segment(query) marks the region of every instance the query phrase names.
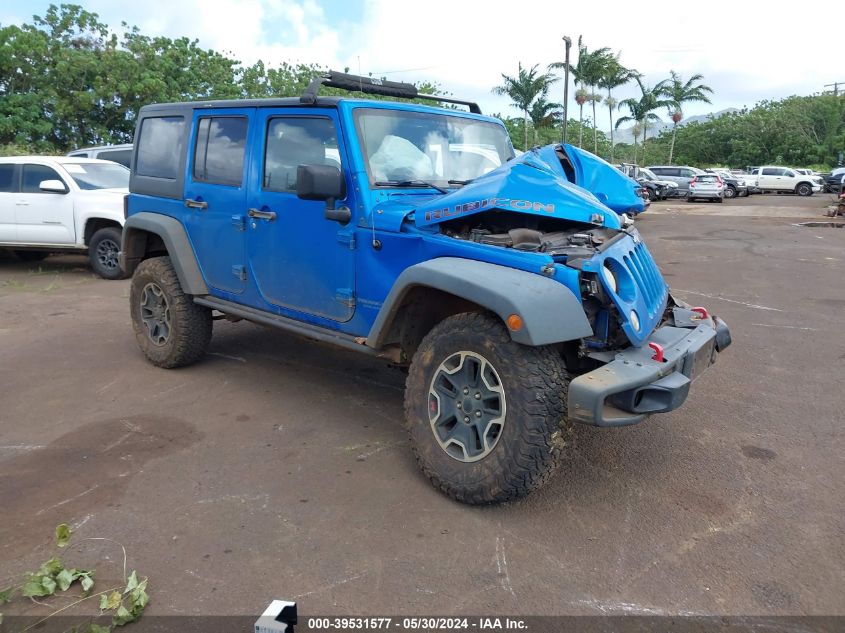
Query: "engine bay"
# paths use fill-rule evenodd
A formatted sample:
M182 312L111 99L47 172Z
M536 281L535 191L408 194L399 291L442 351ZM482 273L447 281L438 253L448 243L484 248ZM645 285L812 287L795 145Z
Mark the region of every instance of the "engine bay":
M543 253L553 257L569 258L574 257L589 257L600 250L601 246L618 234L619 230L554 218L550 218L497 210L495 209L463 218L458 218L441 224L442 233L452 238L522 251Z

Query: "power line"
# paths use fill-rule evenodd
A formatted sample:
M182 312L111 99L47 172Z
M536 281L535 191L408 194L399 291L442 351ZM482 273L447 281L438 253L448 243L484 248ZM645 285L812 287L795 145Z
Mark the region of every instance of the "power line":
M834 95L834 96L838 96L838 86L841 84L845 84L845 81L839 81L833 83L824 85L824 87L831 87L831 85L834 89L833 91Z

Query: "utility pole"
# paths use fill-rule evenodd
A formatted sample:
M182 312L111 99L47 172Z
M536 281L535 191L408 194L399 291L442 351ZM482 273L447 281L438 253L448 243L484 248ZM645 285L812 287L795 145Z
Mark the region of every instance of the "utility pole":
M564 36L563 39L565 43L565 81L564 92L563 115L563 126L562 143L566 144L567 140L568 122L568 100L569 78L570 54L571 40L568 36Z
M823 86L826 87L833 87L833 92L834 96L838 96L838 86L841 84L845 84L845 81L839 81L831 84L827 84Z

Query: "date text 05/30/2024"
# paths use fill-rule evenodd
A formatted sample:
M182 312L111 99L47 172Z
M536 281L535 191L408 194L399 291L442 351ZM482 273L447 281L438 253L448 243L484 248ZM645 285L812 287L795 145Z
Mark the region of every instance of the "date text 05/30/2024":
M495 617L475 617L471 618L455 617L315 617L306 619L306 631L337 630L485 630L491 631L522 630L527 628L524 621L517 618Z

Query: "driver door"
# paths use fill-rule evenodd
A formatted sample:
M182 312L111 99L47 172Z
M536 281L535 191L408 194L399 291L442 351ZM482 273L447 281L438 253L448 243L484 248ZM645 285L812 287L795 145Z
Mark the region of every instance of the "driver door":
M260 147L252 153L262 162L252 173L248 197L247 255L252 276L263 299L276 306L341 322L351 319L355 310L354 220L345 226L325 218L326 202L298 199L296 191L298 165L329 165L344 170L346 151L341 135L336 111L330 110L315 116L313 109L280 108L259 110ZM346 178L347 198L336 203L355 210L354 187Z

